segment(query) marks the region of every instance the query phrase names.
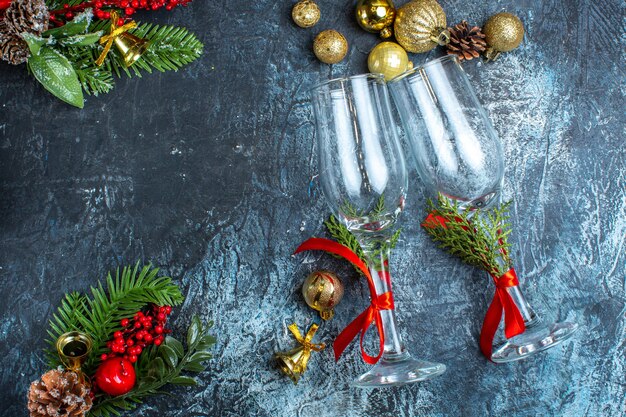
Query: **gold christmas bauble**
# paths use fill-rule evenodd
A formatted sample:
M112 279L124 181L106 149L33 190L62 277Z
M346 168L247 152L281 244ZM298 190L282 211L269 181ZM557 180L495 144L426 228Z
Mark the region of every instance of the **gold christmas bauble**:
M524 28L520 19L516 16L510 13L502 12L490 17L484 26L483 31L485 35L485 39L489 47L487 53L487 57L493 56L494 60L498 52L508 52L518 47L523 40Z
M334 314L333 308L339 303L343 296L344 290L343 285L337 276L331 272L322 270L311 273L305 280L302 287L302 294L307 304L312 308L320 312L322 319L327 320L331 318Z
M438 45L446 45L449 41L449 33L446 28L446 16L444 11L440 5L434 0L413 0L396 10L396 17L394 25L394 30L396 39L401 46L408 52L419 53L427 52Z
M304 28L308 28L313 26L319 21L320 17L320 10L318 6L314 1L310 0L302 0L295 4L292 10L292 18L295 23L300 27Z
M395 9L391 0L359 0L356 7L356 18L359 25L366 31L375 33L380 32L380 36L385 39L392 35L391 27L394 21L395 15Z
M340 62L346 56L348 49L348 42L342 34L334 30L325 30L317 35L314 41L313 47L316 57L321 61L327 64L334 64Z
M383 74L387 81L401 74L412 67L412 65L405 50L399 45L393 42L382 42L373 48L368 57L368 67L370 72Z

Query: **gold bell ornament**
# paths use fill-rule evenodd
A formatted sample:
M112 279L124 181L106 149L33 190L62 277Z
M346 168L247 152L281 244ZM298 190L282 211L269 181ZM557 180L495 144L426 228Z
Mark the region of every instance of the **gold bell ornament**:
M406 51L414 53L421 53L429 51L438 45L446 45L450 40L450 34L446 27L446 16L442 7L434 0L413 0L400 7L396 12L396 16L394 24L394 29L396 40Z
M125 66L129 67L140 58L150 45L149 41L138 37L128 32L132 28L136 27L136 22L132 21L118 27L119 18L119 14L113 11L111 14L111 20L110 33L101 37L99 43L105 45L102 53L96 61L96 66L101 66L114 43L121 54Z
M333 309L342 299L344 292L344 288L342 283L337 276L337 275L329 271L322 270L311 273L305 280L302 287L302 293L305 300L308 305L319 312L322 319L327 320L333 317L334 313Z
M302 28L308 28L314 26L319 20L321 15L320 10L318 6L314 1L310 0L302 0L296 3L292 9L292 18L294 22L297 25Z
M516 16L510 13L502 12L490 17L484 26L483 31L488 47L485 53L487 60L494 60L498 58L501 52L508 52L518 47L523 40L524 32L524 28L520 19Z
M281 371L291 378L295 385L301 376L305 371L312 351L319 352L325 348L325 343L317 344L310 342L318 329L318 324L312 324L304 338L302 336L295 322L288 327L292 333L300 346L286 352L279 352L274 355L279 364Z
M380 33L381 38L385 39L391 37L392 33L391 27L393 24L396 13L395 8L391 0L359 0L356 7L356 19L361 28L369 32L376 33Z
M413 64L409 60L407 53L401 46L393 42L382 42L373 48L368 57L368 67L370 72L383 74L386 81L388 81L397 76L412 68Z
M56 347L59 357L68 370L74 371L78 374L81 381L84 381L84 376L81 370L82 365L83 365L92 349L92 341L90 337L84 333L76 331L64 333L57 340Z

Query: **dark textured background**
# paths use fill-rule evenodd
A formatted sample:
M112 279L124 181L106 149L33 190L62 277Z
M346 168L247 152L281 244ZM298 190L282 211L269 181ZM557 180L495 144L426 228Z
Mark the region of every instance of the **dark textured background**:
M215 320L219 343L208 371L200 376L200 388L176 388L176 396L152 398L133 415L146 416L501 416L620 416L626 414L625 303L626 175L624 133L624 3L620 1L441 1L452 24L464 18L481 25L490 14L506 9L520 16L528 30L522 47L493 64L466 65L501 137L506 157L505 197L514 199L512 211L516 265L529 300L547 317L575 320L582 326L574 340L523 362L497 366L486 361L478 350L477 335L493 289L486 277L439 252L418 227L425 201L413 170L410 199L402 222L405 232L394 257L396 300L402 334L412 353L447 364L449 370L436 380L406 387L367 392L348 387L351 379L367 369L352 346L336 365L329 349L312 357L309 371L296 387L268 362L273 352L294 345L285 327L294 320L302 327L317 319L297 293L308 270L331 266L343 274L348 292L335 317L318 333L327 342L367 305L367 289L341 264L323 255L289 256L299 242L322 231L321 221L329 212L310 180L315 174L314 133L305 90L322 78L366 71L366 56L378 39L360 30L353 19L353 2L319 1L324 18L314 29L299 29L290 20L291 1L197 0L188 7L168 13L138 14L139 20L186 25L205 42L204 56L181 71L118 81L112 94L88 98L82 111L55 100L21 68L0 64L0 412L1 416L26 416L26 389L46 368L42 353L47 322L65 292L95 284L109 269L141 259L154 262L179 283L187 299L175 312L174 328L181 330L194 312ZM350 41L350 53L343 63L331 67L319 63L310 52L315 33L327 28L340 29ZM412 56L416 65L442 53Z

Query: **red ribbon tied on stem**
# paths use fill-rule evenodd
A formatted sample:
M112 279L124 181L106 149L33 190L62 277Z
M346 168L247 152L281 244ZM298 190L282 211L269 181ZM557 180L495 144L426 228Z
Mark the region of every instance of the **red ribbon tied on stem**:
M306 251L315 250L319 250L339 256L352 263L364 274L367 279L371 298L371 304L339 334L333 344L335 359L337 361L345 349L360 332L360 344L361 354L365 362L372 365L378 362L384 351L384 334L380 310L394 310L393 294L389 291L379 295L376 294L374 283L367 265L349 248L332 240L320 238L311 238L302 243L296 250L295 254ZM379 351L377 356L371 356L366 353L363 346L363 342L366 332L373 322L376 327L379 335ZM389 274L383 271L380 278L388 279Z
M520 285L514 269L512 268L499 277L492 275L496 288L494 296L485 316L481 330L480 339L480 347L483 354L491 360L493 345L493 340L504 311L505 335L507 339L525 332L525 325L524 320L517 306L508 292L507 288ZM429 228L442 227L446 230L448 220L434 212L430 212L422 224L423 227ZM467 230L467 226L463 226L463 230ZM458 222L463 219L457 218Z
M480 336L480 347L483 354L491 360L493 341L504 311L504 325L505 335L507 339L525 332L525 325L524 320L517 306L508 292L507 288L519 285L519 281L513 268L512 268L500 277L492 276L496 286L496 290L494 296L485 316Z

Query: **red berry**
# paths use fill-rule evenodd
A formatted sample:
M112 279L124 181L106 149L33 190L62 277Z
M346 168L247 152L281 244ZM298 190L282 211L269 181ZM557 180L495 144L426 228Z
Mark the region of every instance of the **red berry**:
M103 7L103 5L102 1L96 1L94 5L95 7L95 8L99 9Z
M142 326L140 322L138 321L137 320L134 324L134 328L140 328Z
M65 9L69 9L70 8L69 4L64 4L63 7Z
M165 306L165 311L166 309L165 313L168 315L171 314L172 310L172 307L170 306Z
M127 327L129 324L129 319L125 318L121 320L120 323L122 327Z
M129 347L134 345L135 343L133 339L131 338L130 338L126 341L126 345L129 346Z
M154 344L157 346L161 345L163 343L163 339L162 336L157 337L154 341Z
M144 336L144 340L148 343L151 343L149 342L153 341L153 336L151 334L147 334Z
M114 331L113 337L116 339L120 339L124 336L123 335L121 331L116 331L115 333Z
M157 315L157 319L160 321L164 321L166 319L166 315L164 313L160 313Z
M104 361L108 358L108 355L106 354L102 354L101 356L101 360Z
M129 357L129 361L132 363L135 363L137 360L138 359L136 355L132 355Z
M142 347L140 346L135 346L134 348L134 352L132 352L136 355L138 355L142 353Z
M163 326L158 325L156 326L155 326L154 330L156 334L162 334L164 329L163 330Z
M65 15L65 16L68 20L73 18L74 16L72 12L67 12Z
M131 2L131 6L136 9L137 8L138 8L140 4L138 0L134 0Z

